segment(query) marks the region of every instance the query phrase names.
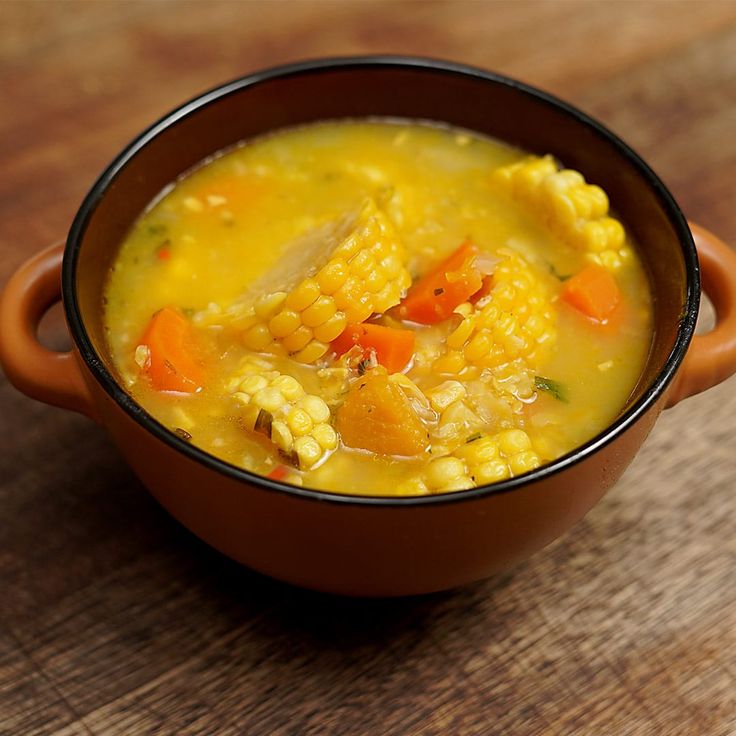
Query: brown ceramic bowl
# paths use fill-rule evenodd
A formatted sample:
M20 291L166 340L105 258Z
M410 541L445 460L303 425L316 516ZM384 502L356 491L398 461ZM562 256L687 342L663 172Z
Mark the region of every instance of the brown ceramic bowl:
M616 136L578 110L523 84L475 69L437 61L397 58L319 60L253 74L207 93L169 114L130 144L104 172L82 204L63 248L47 249L22 266L7 285L0 308L0 359L10 380L29 396L86 414L105 427L129 464L162 505L203 540L247 566L296 585L344 594L379 596L431 592L483 578L535 552L569 529L614 484L634 456L663 408L722 380L736 370L736 255L712 235L693 227L700 250L700 268L690 229L670 194L649 167ZM551 153L604 188L638 244L652 282L656 328L651 353L638 385L619 417L603 432L572 453L536 471L497 484L466 491L413 498L350 496L297 488L260 477L215 458L176 437L138 405L117 382L106 346L101 303L104 281L119 245L134 220L162 188L210 154L239 141L280 127L343 117L385 116L439 120L481 132L541 154ZM34 337L41 315L61 296L74 345L71 354L52 353L41 346ZM700 294L700 272L718 315L714 332L693 338Z

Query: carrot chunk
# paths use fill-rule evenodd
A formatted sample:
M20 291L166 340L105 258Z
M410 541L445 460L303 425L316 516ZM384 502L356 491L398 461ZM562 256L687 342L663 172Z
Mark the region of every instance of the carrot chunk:
M428 447L428 434L404 393L392 382L381 368L376 368L354 383L336 416L336 427L345 446L363 449L382 455L414 456L421 453Z
M432 270L412 285L398 309L398 313L401 318L424 324L436 324L449 318L456 307L481 289L484 276L476 266L475 261L479 253L477 246L470 241L466 241Z
M599 322L605 322L612 314L621 300L621 292L614 278L606 268L596 264L590 264L566 281L562 291L561 298L570 305L587 316Z
M140 343L148 349L148 359L144 368L155 390L194 393L204 385L204 370L198 358L198 351L189 321L177 309L165 307L154 314L145 331Z
M354 325L349 325L337 339L332 342L332 347L338 356L342 355L356 345L360 346L364 352L374 349L377 362L386 368L389 373L399 372L405 368L411 360L414 353L415 336L413 331L393 328L371 323L365 323Z

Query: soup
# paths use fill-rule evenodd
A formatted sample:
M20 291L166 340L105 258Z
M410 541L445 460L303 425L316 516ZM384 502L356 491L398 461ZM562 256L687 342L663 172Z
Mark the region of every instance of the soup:
M168 188L135 223L121 246L105 289L105 322L110 351L122 384L149 413L182 438L240 468L298 486L365 495L416 495L468 489L523 474L566 454L606 428L622 410L641 373L652 336L652 304L646 276L629 235L609 211L607 194L549 156L538 157L471 132L431 124L397 121L337 121L279 131L215 155Z

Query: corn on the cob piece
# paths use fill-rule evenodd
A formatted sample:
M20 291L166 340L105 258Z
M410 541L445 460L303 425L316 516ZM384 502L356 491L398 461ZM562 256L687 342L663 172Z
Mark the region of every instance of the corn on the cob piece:
M600 187L587 183L579 172L568 169L560 169L550 155L543 157L531 156L519 162L497 169L494 173L495 180L505 187L514 198L532 207L541 217L546 225L562 240L587 252L586 257L612 270L619 268L632 254L630 246L626 242L625 231L620 222L609 216L609 201L607 195Z
M541 460L534 450L528 434L520 429L508 429L492 435L479 433L468 438L466 442L449 454L432 460L421 475L410 478L398 488L400 495L415 495L462 490L503 480L532 470L540 466Z
M535 369L547 355L556 337L556 311L549 291L544 280L534 272L521 255L512 250L504 248L497 252L501 259L494 272L491 292L474 307L463 305L457 310L461 322L447 338L445 351L432 365L436 372L453 375L462 373L465 378L472 378L484 369L498 369L512 363L516 373Z
M393 225L372 199L367 198L357 213L319 229L309 235L311 245L298 245L284 255L285 266L278 271L289 270L290 274L273 273L269 277L269 282L279 282L280 291L256 284L253 288L260 291L253 300L240 303L223 312L214 306L199 315L199 323L205 325L228 324L241 332L246 347L255 351L282 351L301 363L313 363L328 351L330 342L341 334L347 325L363 322L372 314L383 312L398 303L412 281L404 263L405 256L403 246Z
M308 394L297 379L264 366L262 361L247 359L241 366L237 374L228 381L226 388L241 408L240 419L245 429L265 434L276 446L284 457L288 459L299 469L309 469L324 460L338 446L338 437L331 424L331 412L324 400L317 396Z

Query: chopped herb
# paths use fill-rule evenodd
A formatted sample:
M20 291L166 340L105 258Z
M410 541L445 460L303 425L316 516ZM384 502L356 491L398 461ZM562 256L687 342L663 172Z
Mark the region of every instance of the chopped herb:
M167 232L167 225L158 223L148 225L148 233L153 236L162 234Z
M263 409L261 409L258 414L254 426L254 431L262 433L269 437L271 436L271 432L273 417L271 413Z
M466 438L465 442L467 443L471 443L479 439L483 436L483 432L477 432L473 434L472 434Z
M186 307L181 310L185 316L189 317L189 318L193 317L195 313L195 309L191 307Z
M369 365L368 359L364 359L359 361L357 365L357 371L359 376L364 376Z
M444 293L444 289L442 288L438 288L434 289L434 294L435 296L439 296Z
M191 441L192 435L188 432L182 428L176 427L174 430L175 434L185 441Z
M552 379L541 376L535 376L535 387L537 390L544 391L551 394L556 399L562 402L566 403L569 401L566 387L562 384Z

